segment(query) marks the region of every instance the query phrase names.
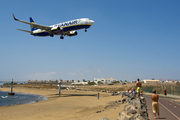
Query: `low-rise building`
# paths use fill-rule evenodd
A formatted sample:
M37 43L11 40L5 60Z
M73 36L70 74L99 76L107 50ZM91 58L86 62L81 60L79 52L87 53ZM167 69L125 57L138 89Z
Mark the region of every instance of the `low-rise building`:
M94 78L94 82L97 84L100 80L103 84L108 84L114 82L112 81L117 81L117 79L109 78Z
M73 85L85 85L89 83L87 82L83 82L79 81L81 82L76 82L70 83Z
M155 84L157 83L155 82L159 83L161 81L157 80L144 80L144 83Z

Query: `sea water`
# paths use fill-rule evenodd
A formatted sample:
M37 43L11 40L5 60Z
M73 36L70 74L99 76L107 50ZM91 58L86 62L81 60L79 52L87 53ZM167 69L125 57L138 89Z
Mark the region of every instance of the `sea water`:
M3 106L19 105L20 104L29 104L42 101L49 99L45 97L46 96L35 94L30 94L15 92L15 95L8 95L9 92L0 91L0 107Z

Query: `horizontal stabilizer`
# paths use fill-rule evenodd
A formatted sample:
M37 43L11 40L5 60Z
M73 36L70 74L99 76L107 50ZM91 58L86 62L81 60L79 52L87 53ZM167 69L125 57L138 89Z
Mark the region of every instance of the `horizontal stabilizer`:
M31 34L33 33L30 31L20 29L16 29L24 32L32 33Z

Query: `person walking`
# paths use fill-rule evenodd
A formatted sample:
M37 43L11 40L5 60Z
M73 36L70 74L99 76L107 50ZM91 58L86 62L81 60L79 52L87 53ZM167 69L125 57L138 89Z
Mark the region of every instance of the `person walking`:
M167 92L167 90L166 89L162 91L164 91L164 95L166 98Z
M159 96L160 95L156 94L156 90L154 88L153 93L153 95L151 95L152 103L152 110L154 115L154 119L156 119L156 112L158 116L158 118L160 118L159 113L159 103L158 105Z
M140 98L141 86L142 88L141 81L140 83L139 79L138 77L136 84L136 91L138 95L138 98Z
M99 99L99 92L97 95L98 101Z

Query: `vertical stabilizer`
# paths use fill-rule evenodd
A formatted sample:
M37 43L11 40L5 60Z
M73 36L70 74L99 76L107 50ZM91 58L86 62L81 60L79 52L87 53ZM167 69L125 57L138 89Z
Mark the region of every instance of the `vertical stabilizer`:
M39 28L35 28L33 25L29 25L31 26L31 31L37 30ZM31 23L35 23L32 17L30 17L30 21Z

